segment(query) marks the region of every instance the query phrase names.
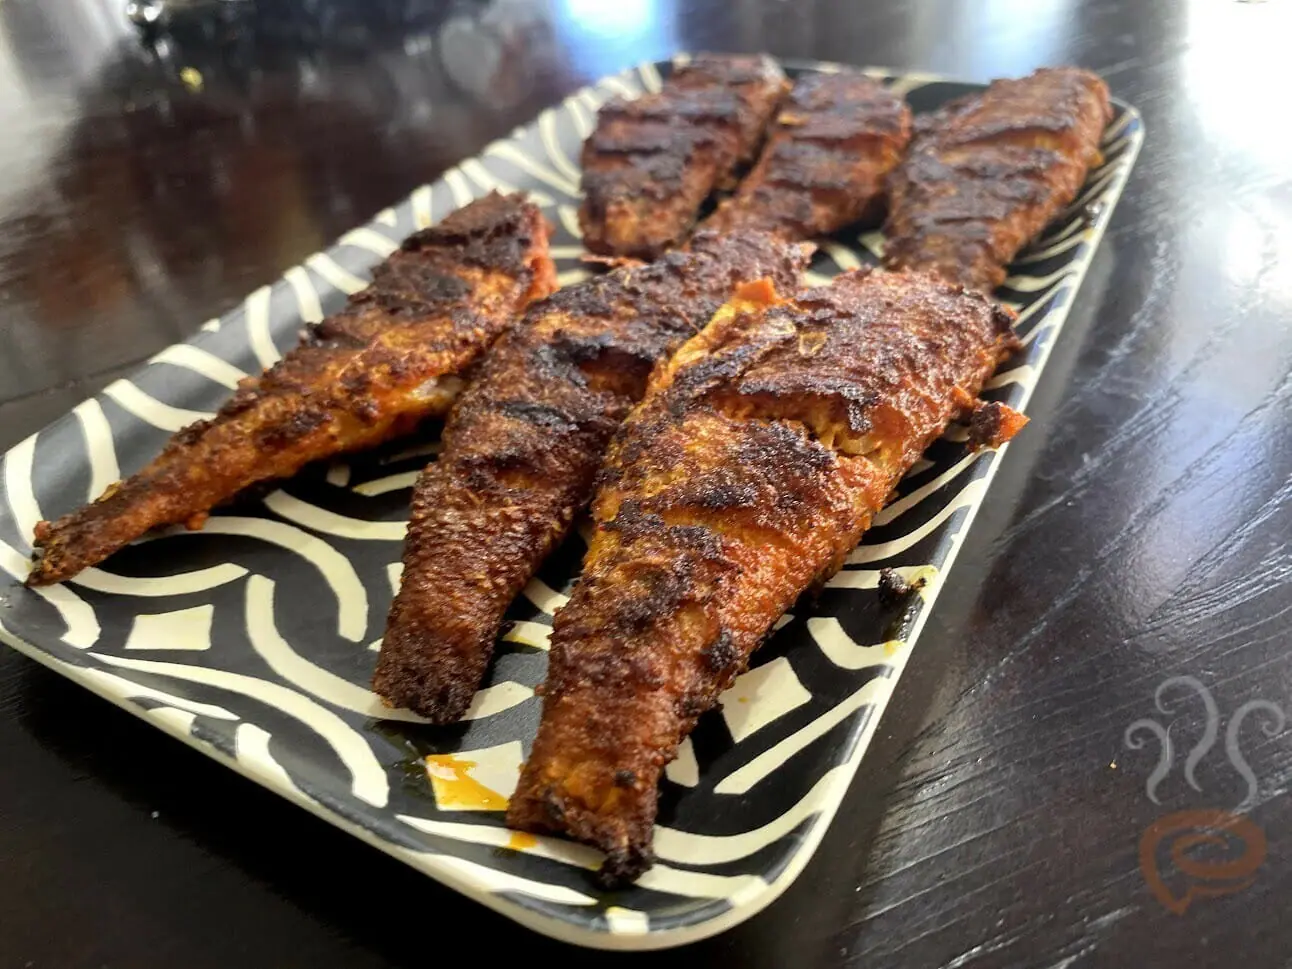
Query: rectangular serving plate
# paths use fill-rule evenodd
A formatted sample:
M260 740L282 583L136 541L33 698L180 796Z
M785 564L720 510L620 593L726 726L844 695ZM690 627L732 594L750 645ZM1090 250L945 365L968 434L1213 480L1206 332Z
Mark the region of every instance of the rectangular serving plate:
M609 949L654 949L701 939L735 925L770 904L804 868L843 798L1000 460L997 452L967 453L960 427L932 446L846 565L816 600L800 602L681 749L662 786L656 866L631 888L607 893L590 877L601 856L579 845L507 831L501 811L536 729L550 619L578 571L585 541L572 535L514 604L491 676L461 727L435 728L384 708L367 687L399 566L409 487L436 448L438 427L405 442L305 471L266 497L217 512L200 533L173 529L138 543L62 586L23 589L35 522L67 512L150 460L171 432L216 410L239 378L269 365L296 342L301 326L339 308L402 238L490 190L527 190L557 229L551 244L565 285L585 276L577 224L579 147L606 98L656 90L671 64L647 64L584 89L284 275L180 343L5 454L0 499L0 639L322 818L524 925L562 940ZM1074 203L1016 263L999 296L1018 308L1023 350L1003 366L983 396L1025 409L1139 151L1144 129L1135 109L1117 102L1104 142L1105 158ZM824 242L812 267L817 278L877 260L883 236L843 232ZM870 68L922 112L983 86ZM900 615L882 608L875 590L879 567L893 567L926 583ZM841 69L826 63L792 63L791 75Z

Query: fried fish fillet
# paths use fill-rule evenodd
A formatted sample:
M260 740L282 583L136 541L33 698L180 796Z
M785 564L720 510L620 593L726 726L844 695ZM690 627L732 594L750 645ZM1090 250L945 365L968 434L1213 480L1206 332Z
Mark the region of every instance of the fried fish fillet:
M454 213L438 225L415 234L375 270L371 286L352 296L343 310L309 329L301 344L260 376L247 379L214 418L180 430L156 459L136 475L112 486L95 502L52 523L41 522L34 536L39 555L27 582L36 586L61 581L100 561L156 526L183 522L198 528L209 510L256 483L290 476L310 461L369 446L411 430L420 420L445 413L461 384L459 377L532 300L545 296L555 288L555 271L547 252L548 229L538 209L520 197L493 194Z
M705 225L720 230L763 229L793 240L828 234L853 223L874 225L882 219L886 203L885 181L889 172L900 162L911 134L911 113L902 98L860 72L848 71L807 75L797 80L785 105L781 109L759 161L734 196L724 201Z
M601 108L596 129L584 144L582 155L584 201L578 215L586 247L594 253L650 258L686 240L702 205L714 189L732 184L737 169L754 158L767 126L788 85L782 70L767 56L700 55L670 75L659 92L631 100L615 99Z
M964 285L989 291L1005 281L1007 263L1077 196L1090 168L1101 163L1099 144L1111 114L1107 85L1093 73L1075 68L1043 69L1023 79L994 81L984 92L956 100L926 117L918 117L909 155L892 177L885 264L890 267L934 270Z
M505 610L570 527L572 519L591 497L594 476L611 435L645 389L652 366L696 333L740 283L765 278L791 290L805 267L810 247L787 245L759 232L727 237L701 232L687 251L676 251L645 267L624 267L566 289L537 305L493 348L476 380L457 402L446 425L440 458L423 472L415 489L400 590L392 606L372 689L394 705L408 707L438 723L454 722L464 714L484 675Z
M906 471L956 414L968 408L999 362L1016 346L1011 314L984 297L927 275L863 270L785 301L770 299L757 311L729 304L655 376L645 401L630 415L611 446L593 507L597 529L571 602L556 614L540 729L509 809L508 823L520 829L565 834L607 853L602 875L610 884L634 877L648 866L660 775L698 719L731 683L776 621L803 591L836 571Z

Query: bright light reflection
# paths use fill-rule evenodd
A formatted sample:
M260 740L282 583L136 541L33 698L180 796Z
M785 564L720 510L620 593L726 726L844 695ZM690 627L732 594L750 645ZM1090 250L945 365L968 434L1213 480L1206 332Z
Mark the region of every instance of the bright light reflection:
M675 4L659 0L554 0L554 27L564 43L573 66L592 77L615 73L643 60L666 58L676 51L673 18Z
M972 3L950 6L935 4L910 4L905 13L914 62L931 71L951 69L959 76L981 79L1023 75L1040 66L1064 62L1063 50L1070 44L1075 28L1073 9L1075 0L976 0Z
M964 7L970 18L963 22L962 51L968 53L973 76L992 77L1021 75L1029 72L1037 66L1054 64L1061 48L1069 41L1072 30L1072 0L984 0Z
M559 6L564 7L564 13L585 33L607 38L622 39L626 36L635 36L646 32L655 18L655 3L651 0L564 0Z
M1265 228L1251 213L1239 211L1233 214L1223 234L1224 243L1221 258L1225 276L1237 285L1242 286L1255 282L1260 269L1267 240Z
M1292 160L1292 128L1283 119L1282 97L1287 77L1287 40L1292 34L1292 3L1241 4L1194 0L1188 5L1188 48L1183 58L1183 77L1188 93L1187 101L1201 125L1208 142L1223 143L1228 151L1248 152L1256 162L1284 166Z

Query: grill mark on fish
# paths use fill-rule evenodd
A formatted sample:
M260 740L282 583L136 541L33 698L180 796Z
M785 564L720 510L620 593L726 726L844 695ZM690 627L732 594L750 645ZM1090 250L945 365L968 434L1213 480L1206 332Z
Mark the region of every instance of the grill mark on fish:
M727 308L653 374L646 398L628 417L610 448L592 511L597 527L572 599L555 615L540 729L508 812L508 824L524 830L568 835L607 853L599 876L609 885L633 879L649 865L660 775L701 714L714 706L794 599L835 572L908 468L977 393L1002 359L1017 347L1009 314L981 295L926 275L860 270L787 300L773 295ZM636 780L629 788L615 782L630 771ZM852 438L864 428L864 450Z
M791 288L806 264L807 250L755 232L727 238L700 232L689 251L671 253L649 266L626 266L561 291L531 308L523 322L495 346L474 385L462 396L446 424L439 461L426 470L415 489L400 589L391 611L373 683L374 690L394 704L411 708L435 722L451 722L461 717L484 676L506 608L569 529L572 520L591 495L603 452L618 424L644 392L651 368L697 331L695 320L707 320L739 284L764 277ZM666 527L643 519L633 528Z

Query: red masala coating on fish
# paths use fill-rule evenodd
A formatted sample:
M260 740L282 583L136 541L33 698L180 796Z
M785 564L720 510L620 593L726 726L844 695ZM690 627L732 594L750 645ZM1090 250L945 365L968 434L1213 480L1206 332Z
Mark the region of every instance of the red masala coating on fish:
M887 267L931 270L969 287L990 291L1005 282L1007 263L1078 195L1090 168L1101 163L1100 142L1111 113L1107 85L1094 73L1074 68L1044 69L1019 80L996 80L983 92L956 100L927 116L919 116L908 156L892 177L885 261Z
M901 160L911 134L911 111L902 99L877 81L857 71L842 70L835 73L808 74L798 79L777 118L759 161L733 197L724 201L705 225L720 230L763 229L794 240L828 234L852 224L870 228L883 218L886 200L885 179Z
M859 271L785 301L725 309L652 378L652 388L612 442L593 507L597 530L570 602L556 614L540 729L508 813L508 824L526 830L564 834L605 851L603 875L610 884L633 878L648 866L660 775L701 714L713 706L775 623L801 592L836 571L913 462L974 399L999 362L1016 347L1011 314L983 296L925 275Z
M715 189L730 186L739 167L752 160L762 142L765 130L789 84L775 61L765 56L738 56L703 54L677 69L665 80L661 91L632 100L614 99L601 108L596 128L583 146L582 161L584 201L578 214L585 246L594 253L650 259L686 240L706 199Z
M393 705L407 707L440 724L461 718L484 677L506 608L569 529L575 514L587 504L606 444L630 408L643 394L651 368L699 330L740 283L765 277L790 290L806 265L807 251L755 232L723 237L701 232L687 251L669 253L653 265L624 267L565 289L531 308L523 321L492 350L476 382L461 396L446 425L440 459L426 468L415 489L400 589L392 608L372 688Z
M36 530L37 558L27 584L40 585L62 581L97 563L156 526L179 523L199 525L206 512L254 484L290 476L309 462L372 445L411 430L423 419L444 414L461 384L457 377L468 369L529 303L555 289L555 270L547 251L548 229L538 209L521 197L492 194L450 215L438 225L415 234L374 271L372 285L351 297L342 311L309 328L301 344L261 375L246 379L214 418L179 430L156 459L135 475L110 487L97 501Z

